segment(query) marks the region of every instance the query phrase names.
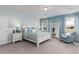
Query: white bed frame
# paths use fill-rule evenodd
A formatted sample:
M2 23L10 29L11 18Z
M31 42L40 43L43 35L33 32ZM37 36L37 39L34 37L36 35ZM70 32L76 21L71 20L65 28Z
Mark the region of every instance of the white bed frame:
M46 32L38 31L38 33L36 41L34 40L29 39L24 36L23 37L24 39L32 42L36 43L36 45L38 48L40 43L50 39L51 38L51 34L48 32Z

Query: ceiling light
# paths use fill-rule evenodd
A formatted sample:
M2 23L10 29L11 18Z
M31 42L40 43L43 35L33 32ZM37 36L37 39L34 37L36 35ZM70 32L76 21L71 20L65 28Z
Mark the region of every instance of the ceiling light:
M46 7L44 7L44 11L47 11L49 9Z

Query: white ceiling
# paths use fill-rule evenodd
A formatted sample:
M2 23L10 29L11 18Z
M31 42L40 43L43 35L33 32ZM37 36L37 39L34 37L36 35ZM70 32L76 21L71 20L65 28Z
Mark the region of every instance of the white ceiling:
M9 10L15 11L20 14L23 14L31 18L32 17L46 17L59 15L72 13L79 12L79 5L43 5L45 6L39 5L7 5L9 6L5 5L7 6L0 6L0 8L5 8ZM44 11L43 9L44 7L48 7L48 11Z

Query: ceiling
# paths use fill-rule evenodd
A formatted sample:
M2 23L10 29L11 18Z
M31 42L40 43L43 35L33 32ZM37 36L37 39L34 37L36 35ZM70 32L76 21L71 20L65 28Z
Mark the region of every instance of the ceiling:
M79 12L79 5L43 5L45 6L41 5L3 5L5 6L0 6L0 10L2 8L4 8L8 10L16 11L17 13L25 15L31 18L32 17L46 17L60 15L72 13ZM48 8L48 11L44 11L43 8L46 7Z

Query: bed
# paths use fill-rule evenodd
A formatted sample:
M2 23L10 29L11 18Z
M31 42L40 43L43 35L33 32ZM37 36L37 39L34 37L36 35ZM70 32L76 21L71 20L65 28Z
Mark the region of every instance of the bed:
M50 32L43 32L33 27L28 27L26 28L25 29L23 35L23 39L36 43L36 45L38 48L40 43L50 39L51 37L51 36Z

